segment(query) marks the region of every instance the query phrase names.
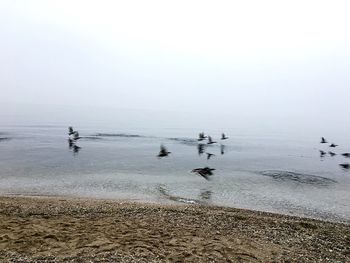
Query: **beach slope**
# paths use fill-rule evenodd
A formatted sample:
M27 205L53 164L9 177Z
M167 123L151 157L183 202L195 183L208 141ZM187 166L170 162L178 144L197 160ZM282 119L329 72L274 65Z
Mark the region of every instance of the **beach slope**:
M0 262L7 262L350 262L350 226L346 224L334 223L281 215L230 208L214 207L141 204L117 201L38 197L0 197Z

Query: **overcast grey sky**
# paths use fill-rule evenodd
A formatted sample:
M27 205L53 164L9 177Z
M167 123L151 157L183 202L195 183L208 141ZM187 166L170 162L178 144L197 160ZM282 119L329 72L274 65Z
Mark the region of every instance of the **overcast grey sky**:
M154 1L33 1L0 0L0 109L5 115L9 110L9 104L17 109L28 104L67 106L101 106L134 109L155 109L165 107L170 110L195 112L202 110L254 116L314 117L324 115L329 118L343 119L350 111L349 103L350 89L350 1L342 1Z

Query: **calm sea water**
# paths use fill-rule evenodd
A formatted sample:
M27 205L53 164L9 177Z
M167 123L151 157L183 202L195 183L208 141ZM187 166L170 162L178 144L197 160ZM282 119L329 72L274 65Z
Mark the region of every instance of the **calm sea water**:
M266 135L241 135L229 130L225 131L230 138L225 141L220 141L220 131L213 130L208 133L220 143L210 146L205 146L205 154L199 155L198 150L197 131L190 129L122 129L77 127L82 137L77 144L81 148L75 151L69 148L67 126L37 126L8 126L0 128L0 194L11 195L38 195L125 199L145 202L203 204L244 208L339 221L350 222L350 172L342 169L338 164L350 161L339 155L320 158L319 149L329 150L328 145L321 145L318 138L294 138L290 136ZM209 181L189 171L193 169L207 166L217 169ZM160 144L164 144L172 153L169 157L161 159L156 157L159 151ZM350 141L342 141L334 151L338 153L350 151ZM216 154L208 161L206 153Z

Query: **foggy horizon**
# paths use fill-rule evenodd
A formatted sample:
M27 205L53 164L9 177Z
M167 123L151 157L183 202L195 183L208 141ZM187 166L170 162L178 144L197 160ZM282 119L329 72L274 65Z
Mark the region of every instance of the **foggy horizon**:
M327 1L318 1L285 3L252 1L245 3L221 1L216 4L198 1L170 3L160 1L117 3L105 0L102 4L92 1L81 1L52 3L43 1L3 1L0 5L0 33L2 37L0 44L0 109L3 122L19 122L39 118L44 122L51 118L44 113L61 111L56 121L63 121L73 115L69 109L75 109L80 117L90 119L85 109L96 109L95 118L91 117L90 121L104 117L103 109L110 109L118 119L118 111L128 112L133 110L164 113L173 113L206 114L207 120L225 124L225 116L231 116L244 126L245 118L250 122L265 123L271 127L278 120L282 126L294 121L297 125L314 126L323 130L322 125L332 125L335 129L348 129L349 125L344 116L350 109L349 102L350 35L345 33L350 22L347 12L349 5L346 1L337 1L329 5Z

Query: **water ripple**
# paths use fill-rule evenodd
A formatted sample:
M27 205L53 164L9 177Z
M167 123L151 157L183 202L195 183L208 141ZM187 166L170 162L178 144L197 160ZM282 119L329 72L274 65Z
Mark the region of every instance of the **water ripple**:
M290 181L299 183L304 184L314 185L321 186L325 186L336 183L338 182L332 179L320 176L313 175L288 171L270 170L267 171L262 171L261 173L262 175L271 177L276 180L284 182Z
M202 202L198 200L194 199L187 198L176 196L170 195L164 186L158 186L157 189L161 195L167 199L172 201L184 203L189 204L202 204Z
M118 137L135 138L141 138L145 137L145 136L134 134L117 133L98 133L92 136L99 137Z
M181 143L182 144L188 145L191 146L199 144L197 143L199 142L195 139L187 138L169 138L169 140Z

